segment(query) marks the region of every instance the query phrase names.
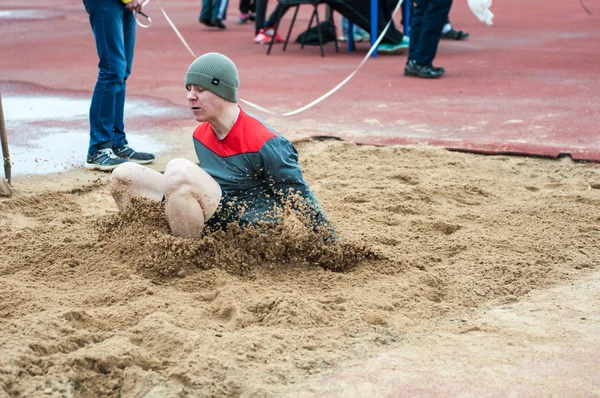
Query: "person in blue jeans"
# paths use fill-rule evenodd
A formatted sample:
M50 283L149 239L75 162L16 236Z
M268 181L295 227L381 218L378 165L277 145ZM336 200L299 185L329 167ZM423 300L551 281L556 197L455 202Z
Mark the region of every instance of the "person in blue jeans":
M202 6L201 11L199 19L200 23L210 27L216 27L220 29L226 29L226 25L222 22L226 17L226 13L228 5L228 0L202 0Z
M126 81L131 72L135 44L136 26L134 12L141 12L142 0L83 0L94 36L99 60L99 73L92 97L89 115L90 127L90 142L85 167L105 171L112 170L121 164L129 161L141 164L151 163L156 158L153 154L138 152L129 147L124 129L124 107L126 91Z

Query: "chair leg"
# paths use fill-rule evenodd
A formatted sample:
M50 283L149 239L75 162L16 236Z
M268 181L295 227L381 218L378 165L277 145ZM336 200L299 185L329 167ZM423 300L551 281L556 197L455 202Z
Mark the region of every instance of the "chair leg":
M310 30L311 26L312 26L312 22L315 16L316 10L316 6L315 9L312 14L308 25L307 31ZM301 49L303 49L305 44L305 40L307 35L304 35L303 38L301 46Z
M280 9L279 14L277 20L276 26L275 26L273 35L269 43L269 46L267 51L267 55L270 55L271 50L275 40L275 37L276 35L280 24L282 11Z
M314 13L316 17L317 28L319 40L320 48L322 57L326 56L325 55L323 45L323 40L321 31L320 22L318 14L317 5L315 5Z
M336 52L339 53L339 50L337 32L335 22L334 14L333 10L330 15L330 22L331 22L334 34L334 40Z
M347 31L348 47L348 51L351 52L355 51L354 30L354 26L352 22L348 21L347 26Z
M285 51L287 47L292 30L299 10L299 5L296 5L295 11L287 34L283 48L283 51Z

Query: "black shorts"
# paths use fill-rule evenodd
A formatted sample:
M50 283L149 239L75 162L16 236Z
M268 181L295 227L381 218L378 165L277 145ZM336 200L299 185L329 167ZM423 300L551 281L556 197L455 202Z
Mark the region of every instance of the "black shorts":
M206 232L215 232L221 230L225 231L229 225L236 224L242 227L249 225L266 224L277 225L277 220L275 216L276 212L274 211L276 204L276 200L235 200L222 196L216 211L205 223L204 228ZM165 197L163 196L161 203L165 203Z

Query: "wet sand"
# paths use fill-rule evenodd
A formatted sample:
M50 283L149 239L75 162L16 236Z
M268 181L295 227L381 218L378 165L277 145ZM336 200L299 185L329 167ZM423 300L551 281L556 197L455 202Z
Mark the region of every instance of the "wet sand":
M519 157L471 155L427 147L370 147L335 141L304 141L297 144L305 176L335 226L344 246L316 252L307 243L306 231L294 225L268 238L239 235L201 243L178 240L169 234L158 207L124 217L119 215L106 186L107 176L78 170L63 175L23 179L15 196L0 203L0 396L288 396L350 366L398 350L410 350L407 342L453 333L482 308L492 309L525 301L548 290L593 277L600 259L600 165ZM482 331L492 334L499 344L512 342L501 321ZM443 344L420 344L422 356L434 358L448 352ZM479 335L466 333L462 340L476 344ZM514 357L496 354L499 362L515 363ZM457 361L457 375L469 367ZM591 303L591 320L600 308ZM414 364L427 370L426 361Z

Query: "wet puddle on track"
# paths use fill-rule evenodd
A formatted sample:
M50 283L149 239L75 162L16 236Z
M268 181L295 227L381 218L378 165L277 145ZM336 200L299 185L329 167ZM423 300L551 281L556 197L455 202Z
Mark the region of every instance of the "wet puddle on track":
M63 95L12 96L2 94L2 101L6 127L9 138L9 147L13 176L62 172L74 168L83 167L89 143L89 128L88 115L90 98L73 98ZM136 120L136 127L127 132L128 143L137 151L156 153L169 149L165 143L147 133L137 133L132 131L146 131L140 127L140 123L151 128L157 126L161 121L172 120L181 113L181 109L177 109L172 105L165 106L156 102L128 98L125 107L125 125L128 126L132 120Z

